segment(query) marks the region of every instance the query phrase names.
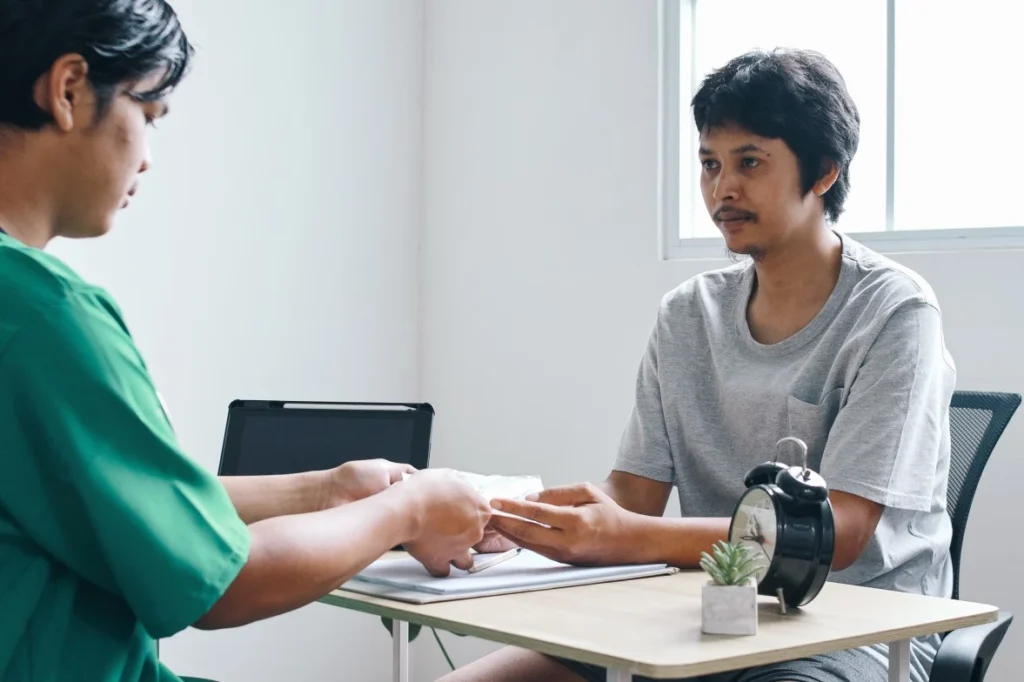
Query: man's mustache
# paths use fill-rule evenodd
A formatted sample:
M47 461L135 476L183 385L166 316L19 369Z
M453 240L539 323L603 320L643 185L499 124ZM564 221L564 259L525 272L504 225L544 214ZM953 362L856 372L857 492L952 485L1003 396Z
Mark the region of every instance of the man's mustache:
M725 206L714 212L712 219L717 222L724 220L731 220L744 219L756 221L757 217L754 213Z

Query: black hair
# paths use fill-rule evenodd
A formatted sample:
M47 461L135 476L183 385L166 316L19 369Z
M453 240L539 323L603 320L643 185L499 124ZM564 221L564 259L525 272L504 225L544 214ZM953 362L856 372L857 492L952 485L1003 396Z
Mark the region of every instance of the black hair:
M735 58L706 76L692 101L693 116L698 132L703 133L715 128L736 125L758 136L783 140L796 156L800 165L802 192L806 194L834 163L839 171L838 178L824 197L826 217L834 224L843 210L850 188L849 167L859 145L859 114L840 73L832 63L819 53L811 50L777 49L770 52L752 51Z
M97 96L97 118L104 114L118 88L130 82L161 74L161 81L148 91L134 94L139 101L158 100L177 86L187 73L194 52L173 9L165 0L0 0L0 125L35 130L53 121L51 116L37 105L33 96L34 83L64 54L80 54L88 64L88 79Z

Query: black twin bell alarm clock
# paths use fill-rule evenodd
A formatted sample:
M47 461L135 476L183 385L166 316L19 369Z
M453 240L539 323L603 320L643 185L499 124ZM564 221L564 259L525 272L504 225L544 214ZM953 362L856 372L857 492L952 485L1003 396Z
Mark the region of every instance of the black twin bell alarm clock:
M748 546L761 560L761 567L756 576L759 594L778 598L784 612L787 607L797 608L805 605L816 597L830 574L834 551L835 535L833 514L826 483L820 475L808 468L808 447L801 439L786 436L776 444L776 455L772 460L756 466L745 476L746 489L734 510L729 532L730 543ZM795 444L802 452L802 466L788 466L778 461L778 450L787 443Z

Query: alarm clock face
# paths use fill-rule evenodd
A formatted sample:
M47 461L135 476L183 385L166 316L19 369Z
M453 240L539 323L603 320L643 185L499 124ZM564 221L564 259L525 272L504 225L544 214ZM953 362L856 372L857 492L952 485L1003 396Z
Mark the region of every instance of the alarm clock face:
M756 577L759 584L764 577L773 559L776 545L777 517L774 500L764 488L756 486L747 490L741 499L734 514L730 530L729 542L747 546L758 559L761 567Z

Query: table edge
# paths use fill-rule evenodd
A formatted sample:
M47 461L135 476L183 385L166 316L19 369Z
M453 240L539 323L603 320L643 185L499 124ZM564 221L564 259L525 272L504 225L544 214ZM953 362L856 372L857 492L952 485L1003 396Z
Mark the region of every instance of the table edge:
M412 612L403 607L429 607L431 604L417 605L360 594L338 589L321 598L320 603L381 617L385 617L473 637L500 644L525 648L550 655L629 672L657 679L684 678L780 662L847 649L882 644L996 622L1000 609L995 606L973 602L968 602L984 609L980 613L937 620L923 625L878 631L869 636L841 637L812 644L791 646L767 652L757 652L693 664L669 665L646 663L577 649L572 646L548 642L480 626L451 621L444 618ZM385 603L370 602L364 599L375 599Z

